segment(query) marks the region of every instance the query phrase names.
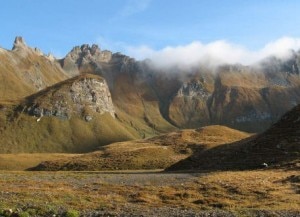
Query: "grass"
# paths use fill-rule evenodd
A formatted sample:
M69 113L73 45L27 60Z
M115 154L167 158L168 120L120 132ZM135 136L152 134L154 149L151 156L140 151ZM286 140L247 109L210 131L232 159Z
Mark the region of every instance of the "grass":
M25 56L19 55L18 52L6 51L0 54L0 96L1 100L19 99L35 92L42 88L52 85L68 78L67 74L55 63L50 61L44 57L31 53Z
M270 167L283 168L299 170L300 166L299 162L300 158L300 144L298 130L300 126L299 118L300 110L300 106L297 106L282 117L280 121L279 121L266 131L263 133L251 138L219 146L195 153L188 158L171 166L169 170L209 170L209 171L216 170L244 170L261 168L262 164L266 163Z
M94 113L94 119L89 122L84 121L81 117L75 116L68 120L63 120L53 117L43 117L40 122L37 122L35 117L24 114L20 114L17 120L11 123L6 124L1 134L1 142L0 140L1 153L35 153L46 152L50 153L67 152L71 153L86 152L94 150L100 146L115 142L134 139L136 135L134 135L125 128L122 125L117 119L113 119L108 113L102 115Z
M210 126L194 130L182 130L142 140L138 140L114 143L101 147L98 151L71 158L44 162L35 169L40 170L106 170L159 169L164 169L179 161L188 157L197 151L202 151L220 146L222 144L240 140L251 136L249 134L235 130L222 126Z
M80 154L71 154L51 153L42 153L28 154L24 153L22 154L0 154L0 170L4 170L17 171L25 170L29 168L34 167L43 161L50 161L62 159L66 159L77 156L80 156Z
M0 189L1 206L14 209L29 204L33 207L46 210L50 207L57 209L62 206L67 210L95 210L99 209L106 210L125 210L129 208L147 211L150 209L156 209L160 207L176 207L182 209L203 210L220 209L230 211L237 214L248 213L257 210L279 211L283 210L294 211L300 211L299 198L299 174L295 171L271 170L264 171L260 170L257 171L223 172L218 172L206 174L198 174L188 175L183 179L176 179L176 175L167 179L162 183L161 181L166 174L161 174L155 180L151 174L145 175L137 173L133 174L91 173L85 172L81 173L67 172L52 173L34 172L1 172ZM153 181L146 182L140 177L146 177ZM128 182L132 179L136 180L133 182Z

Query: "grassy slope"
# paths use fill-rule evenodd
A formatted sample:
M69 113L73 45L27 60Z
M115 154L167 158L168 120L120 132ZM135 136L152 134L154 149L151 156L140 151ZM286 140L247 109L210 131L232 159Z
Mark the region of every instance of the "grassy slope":
M23 102L14 104L2 103L0 113L0 130L1 134L0 149L0 153L16 153L47 152L51 153L64 152L86 152L95 150L100 146L115 142L147 137L158 133L151 124L147 124L143 118L129 115L120 109L116 108L116 119L108 114L101 115L96 112L90 111L89 114L93 116L93 120L89 122L84 121L81 114L72 113L71 118L67 120L62 120L55 117L43 117L40 122L37 122L37 117L27 115L24 111L27 107L37 104L45 108L51 108L55 104L57 100L63 100L64 103L69 106L70 110L75 111L77 107L73 103L69 95L71 85L78 80L84 78L103 79L96 75L85 74L58 83L26 98ZM59 99L55 97L60 95ZM17 107L19 103L21 106ZM151 110L150 106L147 107Z
M0 99L4 101L9 100L15 99L19 99L35 92L42 88L52 85L68 78L68 75L54 62L52 62L45 57L31 52L29 54L23 55L19 54L18 51L5 51L0 53Z
M151 129L151 131L146 131L142 138L157 135L159 131L159 133L164 133L176 130L176 127L175 127L162 117L159 108L160 107L157 92L155 92L155 88L148 84L140 71L136 69L131 69L130 67L125 70L120 68L120 62L114 63L102 63L103 71L101 75L105 78L109 86L113 101L116 108L121 111L129 117L132 121Z
M252 169L259 168L263 163L267 163L269 166L278 167L282 167L290 169L300 169L300 143L299 132L300 123L299 118L300 110L300 106L297 106L287 113L275 124L267 131L251 139L237 142L216 147L203 152L199 152L188 158L170 167L169 170L184 170L188 169L193 170L195 169L200 170L229 170Z
M186 158L196 151L209 149L218 146L222 144L240 140L249 136L249 134L221 126L211 126L193 130L183 130L143 140L140 140L116 143L101 147L99 151L83 155L79 157L59 161L45 162L38 166L37 169L48 170L104 170L127 169L162 169L167 167L182 159Z
M69 120L63 120L53 117L43 117L40 122L36 122L37 118L23 114L19 116L17 121L7 125L5 130L1 134L2 138L0 144L2 153L26 153L47 152L51 153L62 152L85 152L94 150L99 146L119 141L129 140L136 137L129 131L122 126L118 120L114 119L108 114L101 115L95 112L93 121L87 122L80 117L73 117Z

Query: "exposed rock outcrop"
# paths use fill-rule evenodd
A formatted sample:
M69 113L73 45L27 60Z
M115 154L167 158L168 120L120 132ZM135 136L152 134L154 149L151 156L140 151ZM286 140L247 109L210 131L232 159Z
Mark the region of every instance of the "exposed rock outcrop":
M184 82L182 86L179 90L177 94L177 97L197 97L205 99L209 99L208 98L211 94L206 90L203 84L203 83L198 80L191 80L193 81L185 82Z
M87 106L88 106L90 110L102 114L106 112L110 113L112 117L115 117L115 113L114 108L109 90L107 85L104 79L100 79L90 78L88 77L77 81L73 83L70 90L73 103L75 103L78 111L82 111L86 105Z
M104 79L98 76L88 75L83 75L76 77L55 85L33 95L28 97L24 106L26 111L30 114L38 117L49 116L54 116L63 119L69 119L73 115L80 116L87 121L92 120L92 113L96 112L101 114L108 113L114 118L115 114L114 108L109 90Z
M169 118L176 126L181 127L196 127L200 125L200 123L203 125L208 125L210 122L209 112L207 106L207 101L212 94L211 90L208 89L205 80L200 78L198 79L193 79L189 81L184 82L174 98L172 100L169 107Z

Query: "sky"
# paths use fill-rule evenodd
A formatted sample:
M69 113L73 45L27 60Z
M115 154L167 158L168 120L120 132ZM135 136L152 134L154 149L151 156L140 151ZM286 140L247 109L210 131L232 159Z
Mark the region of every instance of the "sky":
M271 53L282 53L283 48L300 48L300 1L296 0L152 0L12 0L6 1L2 0L0 10L0 48L11 49L15 36L23 36L28 46L40 48L44 53L52 52L56 57L64 57L75 45L88 44L99 44L101 48L123 53L139 59L150 57L158 61L164 58L170 59L170 64L184 58L191 63L207 56L214 56L221 61L237 62L236 61L248 63Z

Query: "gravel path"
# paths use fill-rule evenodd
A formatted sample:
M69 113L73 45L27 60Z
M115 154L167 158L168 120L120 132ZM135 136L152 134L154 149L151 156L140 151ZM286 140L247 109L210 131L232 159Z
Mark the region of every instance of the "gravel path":
M150 186L148 185L157 186L163 186L183 184L195 180L199 177L205 175L200 173L165 173L153 171L147 172L124 172L123 173L117 172L28 172L29 176L25 174L27 173L11 172L0 173L0 179L12 180L16 180L21 179L25 181L32 180L43 182L44 181L58 182L58 183L62 181L79 185L84 185L96 182L106 184L104 183L131 186ZM37 174L36 176L31 174Z

